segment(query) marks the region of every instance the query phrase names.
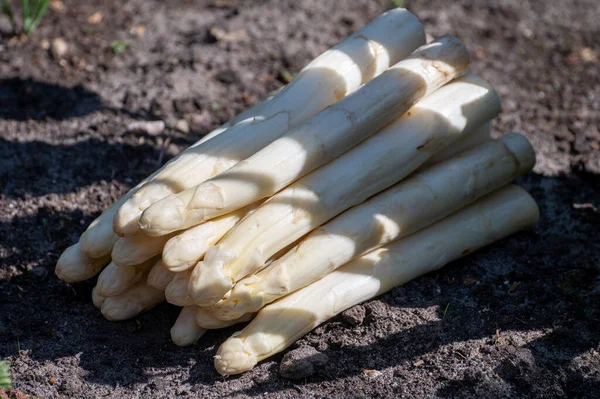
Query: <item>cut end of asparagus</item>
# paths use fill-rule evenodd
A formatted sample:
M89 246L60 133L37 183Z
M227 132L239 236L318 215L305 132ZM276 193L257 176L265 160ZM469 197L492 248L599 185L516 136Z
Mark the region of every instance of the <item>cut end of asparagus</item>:
M509 133L500 139L500 140L514 156L515 162L517 162L518 168L518 175L522 175L530 171L534 167L536 160L535 153L532 148L532 145L526 137L518 133Z
M204 260L196 265L190 279L188 290L197 305L202 306L209 306L218 302L233 286L233 279L225 273L225 266L236 259L236 254L231 250L217 246L210 248L207 252Z
M222 320L233 320L238 318L245 314L259 311L265 305L265 301L262 292L253 293L249 286L258 280L255 274L236 283L232 290L227 294L226 298L222 299L214 305L211 308L215 316Z
M195 316L196 306L189 306L182 309L175 323L170 331L171 339L176 345L181 347L193 345L205 334L206 330L196 324Z
M214 365L218 373L224 376L235 374L238 374L251 369L258 363L258 357L253 352L252 348L241 339L233 337L225 341L219 348L216 357L215 355Z
M58 278L68 283L80 282L88 279L94 276L110 262L110 256L106 256L101 258L89 258L82 253L79 242L68 248L63 252L56 265L55 272Z

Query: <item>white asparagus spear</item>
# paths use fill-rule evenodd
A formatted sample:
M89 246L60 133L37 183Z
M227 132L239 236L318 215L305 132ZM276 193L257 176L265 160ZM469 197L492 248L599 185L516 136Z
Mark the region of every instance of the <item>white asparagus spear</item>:
M119 295L138 282L146 279L148 273L153 266L159 259L157 256L135 266L121 267L112 262L100 273L97 283L98 294L105 297L109 297Z
M102 306L101 311L105 318L114 321L126 320L136 316L140 313L149 309L159 304L165 299L164 292L149 286L144 280L136 284L120 295L106 298Z
M163 260L161 259L153 266L148 275L147 280L148 285L159 290L165 291L169 283L171 282L175 275L175 273L166 268Z
M191 270L187 270L179 273L176 273L171 281L167 286L165 291L165 295L167 302L179 306L187 306L194 305L194 299L189 295L188 288Z
M431 93L465 71L469 62L469 54L463 43L454 37L446 36L419 48L406 59L394 65L353 93L304 122L250 157L225 172L203 183L157 202L144 211L139 224L146 234L156 236L189 227L272 195L291 183L342 154L405 112L421 98Z
M296 126L355 90L390 66L408 55L425 41L423 27L416 17L404 9L394 9L384 14L311 62L290 83L265 105L259 116L250 122L233 126L224 134L183 154L177 161L169 164L156 177L137 192L118 212L115 218L114 229L119 235L133 235L138 229L137 222L141 212L153 203L169 195L197 185L231 167L240 161L250 156L279 137L290 128Z
M124 267L132 267L148 260L162 253L164 247L167 242L174 234L156 237L152 237L140 234L134 236L122 237L117 240L113 248L111 255L112 260L117 266Z
M102 306L106 298L98 294L97 286L93 288L91 296L92 298L92 302L95 307L99 309L101 309Z
M191 226L270 196L291 183L342 154L405 112L422 97L426 96L466 71L469 61L469 54L463 43L454 37L446 36L418 49L406 59L394 65L359 89L287 133L250 157L223 173L203 183L157 202L144 211L140 220L141 229L150 236L162 235Z
M61 255L55 267L55 274L62 280L68 283L79 282L91 278L106 266L110 261L110 255L104 256L100 258L88 258L81 250L80 242L79 242L67 248Z
M221 375L236 374L250 369L258 362L283 350L318 325L350 307L374 297L424 274L438 269L452 261L520 230L534 225L540 214L534 200L521 187L509 186L484 198L453 215L419 232L362 256L310 285L285 297L263 308L248 326L224 342L215 357L215 367Z
M237 222L255 208L251 205L250 207L246 207L211 220L182 232L169 239L165 245L162 254L163 260L166 268L174 272L179 272L190 269L198 263L203 257L208 249L216 244ZM160 235L158 238L165 237Z
M160 172L161 168L145 179L103 212L99 217L94 220L82 235L78 244L81 251L87 259L81 259L79 264L73 263L70 268L64 268L61 272L61 279L70 282L75 282L84 280L92 277L96 274L105 266L109 263L111 252L115 243L119 238L113 230L113 220L116 213L121 206L143 185L154 176ZM223 125L209 133L189 148L195 147L222 133L230 126L245 120L259 114L264 106L272 97L269 97L264 101L250 108ZM91 268L87 266L90 262L96 264L100 259L103 264L101 268Z
M205 334L206 329L199 326L196 322L195 316L196 306L190 306L188 307L183 307L175 323L170 331L172 341L178 346L189 346L194 344Z
M338 214L399 181L411 173L433 155L453 141L496 116L500 109L499 100L494 90L482 79L474 75L469 75L443 87L411 108L407 113L355 148L276 194L250 215L229 231L218 245L209 249L204 260L195 267L190 280L189 291L198 305L207 306L216 303L231 289L234 283L264 267L265 261L273 254Z
M456 155L490 141L490 129L491 131L490 123L485 123L473 132L464 137L464 139L458 140L442 150L433 156L418 169L418 171L430 166L450 159Z
M99 217L94 220L82 235L80 239L82 250L88 257L97 258L110 255L114 244L119 238L113 230L113 220L120 207L141 187L147 182L159 173L162 168L150 175L104 211ZM189 148L192 148L208 140L225 131L230 125L230 123L226 123L203 137L203 138ZM259 112L262 108L262 103L249 109L248 112L253 113ZM169 162L173 162L178 157L176 157Z
M80 258L79 263L72 263L69 268L63 267L60 273L61 279L68 282L75 282L85 280L91 278L109 263L111 252L115 243L119 237L113 232L113 220L115 215L118 210L139 188L160 171L159 169L131 190L103 212L99 217L94 220L82 235L78 244L82 253L86 258ZM258 114L262 109L264 105L270 98L254 106L243 112L238 116L220 127L212 131L190 147L191 148L195 147L225 131L233 123L237 123ZM90 263L95 264L101 263L102 267L89 267Z
M531 145L525 137L517 134L508 134L500 140L486 143L451 159L433 166L401 182L364 203L351 209L315 230L285 255L260 272L239 281L226 298L218 302L212 309L215 316L226 320L234 319L247 312L256 312L266 304L308 285L355 258L398 239L409 235L453 213L483 196L504 186L520 175L529 171L535 165L535 154Z
M225 328L231 326L235 324L246 322L250 320L254 317L254 314L245 314L236 319L224 321L216 318L209 308L203 307L194 306L195 312L196 323L203 328L208 329L218 329Z
M109 229L112 234L118 234L122 236L129 235L135 235L138 231L137 222L144 208L141 203L145 201L151 204L153 196L160 195L155 190L159 192L164 184L159 181L159 179L166 179L168 174L164 169L171 168L175 164L190 156L190 154L199 151L195 148L227 131L231 127L239 124L238 128L242 126L252 124L255 120L262 112L266 105L274 97L270 96L262 102L257 104L241 113L229 121L204 136L198 141L172 159L127 193L125 197L120 199L109 215L103 220L109 223L101 225L107 235Z

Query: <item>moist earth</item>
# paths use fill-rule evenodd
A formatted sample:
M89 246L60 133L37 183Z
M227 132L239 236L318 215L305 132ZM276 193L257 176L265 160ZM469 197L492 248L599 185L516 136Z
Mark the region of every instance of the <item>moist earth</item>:
M422 20L430 37L452 33L464 40L472 52L472 69L494 84L503 101L503 112L493 125L493 136L520 130L533 142L538 158L534 171L517 181L531 192L541 207L541 220L536 228L511 237L394 290L320 326L283 353L265 361L249 372L228 378L219 377L212 366L216 348L240 326L209 333L194 347L179 348L170 342L169 330L177 315L177 308L166 303L132 320L118 323L106 321L90 302L92 282L70 285L57 280L52 270L60 254L101 211L157 167L215 127L283 85L311 59L394 4L384 1L159 1L155 0L53 2L41 25L27 40L10 36L8 20L0 19L0 357L9 361L15 390L45 398L266 397L475 397L594 398L600 391L600 222L600 4L595 0L551 1L493 0L406 0L404 4ZM164 120L166 130L152 134L128 131L129 123Z

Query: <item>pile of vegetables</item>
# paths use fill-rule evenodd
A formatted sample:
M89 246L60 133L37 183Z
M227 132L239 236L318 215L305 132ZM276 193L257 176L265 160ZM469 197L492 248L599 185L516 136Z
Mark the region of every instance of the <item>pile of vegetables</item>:
M384 14L308 64L283 90L212 132L143 181L93 221L76 244L66 249L56 265L56 274L66 282L78 282L99 275L91 299L108 320L127 320L165 300L183 308L170 333L175 345L193 345L206 331L249 321L245 328L224 342L215 357L215 367L223 376L249 370L258 362L283 350L316 326L339 313L520 230L535 225L540 213L531 195L509 182L531 170L536 158L528 140L515 132L491 141L489 123L501 111L498 96L485 80L467 72L470 57L463 43L449 35L425 44L424 28L415 16L402 8Z

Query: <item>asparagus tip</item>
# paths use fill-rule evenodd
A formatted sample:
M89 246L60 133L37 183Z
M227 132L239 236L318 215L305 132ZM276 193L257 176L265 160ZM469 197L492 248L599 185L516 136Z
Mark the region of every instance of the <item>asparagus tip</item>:
M226 340L219 348L217 354L214 359L214 365L218 373L224 376L236 374L252 369L257 364L258 360L251 349L247 347L242 339L233 337Z
M199 306L209 306L218 302L233 286L233 280L226 274L224 269L226 265L236 258L235 254L231 251L217 246L210 248L206 254L205 259L197 264L192 274L189 284L189 292L194 298L195 303Z
M141 215L138 223L141 230L146 234L152 236L158 236L165 235L180 229L184 226L185 219L184 215L185 205L177 196L173 195L160 200L148 207Z

